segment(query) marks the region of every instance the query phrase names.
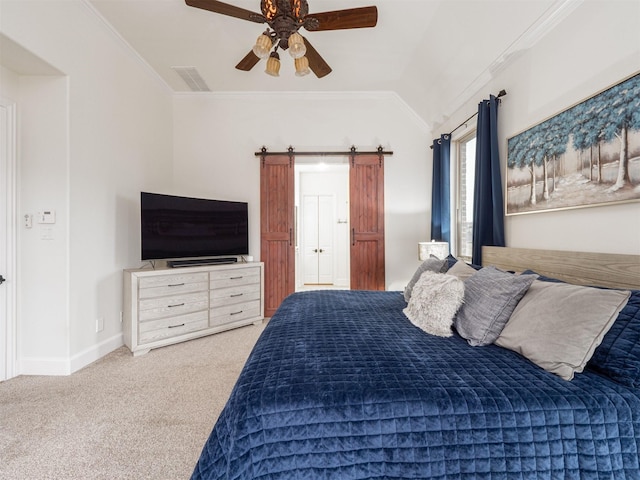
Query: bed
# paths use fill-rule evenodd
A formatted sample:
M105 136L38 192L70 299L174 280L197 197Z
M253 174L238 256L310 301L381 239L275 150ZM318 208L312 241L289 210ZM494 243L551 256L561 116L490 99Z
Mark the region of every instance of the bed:
M454 329L450 336L431 335L418 326L403 313L409 306L402 291L323 291L295 293L287 298L269 322L253 350L223 410L205 444L191 478L196 479L624 479L640 479L640 257L625 255L575 254L529 250L489 248L483 254L486 264L535 276L531 287L522 295L502 332L506 330L536 284L545 289L551 285L601 285L597 292L629 292L600 337L583 368L575 368L569 380L526 357L527 351L499 346L503 334L494 342L474 347Z

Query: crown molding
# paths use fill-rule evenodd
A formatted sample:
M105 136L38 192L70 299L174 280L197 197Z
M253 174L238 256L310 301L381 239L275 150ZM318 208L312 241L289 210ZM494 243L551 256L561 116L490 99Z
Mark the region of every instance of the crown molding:
M444 118L449 118L459 109L472 99L500 72L512 64L524 53L533 46L582 4L584 0L557 0L525 31L464 89L460 93L443 114Z

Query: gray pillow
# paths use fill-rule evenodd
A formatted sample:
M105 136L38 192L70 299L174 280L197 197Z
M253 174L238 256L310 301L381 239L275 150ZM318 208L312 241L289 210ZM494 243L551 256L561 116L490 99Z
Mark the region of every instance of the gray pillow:
M412 323L429 334L446 337L452 336L452 326L454 317L463 300L464 294L464 283L456 277L451 275L425 271L420 277L413 288L413 292L407 307L402 311Z
M580 373L630 297L630 291L608 290L562 283L553 283L536 280L531 286L514 311L495 344L516 351L544 369L557 375L566 380L571 380L575 373Z
M432 256L423 262L418 268L410 281L407 285L404 290L404 298L407 303L410 300L413 288L423 272L428 271L439 273L446 271L448 265L446 259L441 260L436 257Z
M482 346L494 343L499 336L517 305L538 275L516 275L504 272L492 267L485 267L472 275L465 280L465 294L464 303L457 315L454 323L457 331L471 346Z

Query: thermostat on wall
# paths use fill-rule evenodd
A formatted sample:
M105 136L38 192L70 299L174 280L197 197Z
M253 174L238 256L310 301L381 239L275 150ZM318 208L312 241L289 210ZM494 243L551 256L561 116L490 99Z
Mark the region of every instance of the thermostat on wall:
M38 212L37 215L37 219L38 223L43 224L54 224L55 222L55 210L44 210L46 211Z

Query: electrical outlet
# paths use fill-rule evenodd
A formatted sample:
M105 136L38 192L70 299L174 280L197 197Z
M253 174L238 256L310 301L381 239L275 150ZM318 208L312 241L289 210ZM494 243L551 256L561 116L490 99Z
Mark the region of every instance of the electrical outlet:
M102 332L104 329L104 317L101 317L96 320L96 333Z

